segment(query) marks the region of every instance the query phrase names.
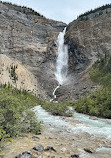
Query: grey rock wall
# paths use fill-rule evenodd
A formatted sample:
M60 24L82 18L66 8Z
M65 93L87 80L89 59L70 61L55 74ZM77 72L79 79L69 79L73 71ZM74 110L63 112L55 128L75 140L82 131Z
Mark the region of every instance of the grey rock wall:
M55 80L54 72L55 68L56 53L57 47L56 40L59 33L67 25L64 23L48 19L38 14L39 15L35 15L31 13L29 13L26 8L24 12L21 8L21 7L14 6L10 4L2 4L0 1L0 54L4 54L13 59L16 60L28 70L36 77L38 83L42 90L46 93L47 99L51 99L49 98L52 97L53 88L54 89Z

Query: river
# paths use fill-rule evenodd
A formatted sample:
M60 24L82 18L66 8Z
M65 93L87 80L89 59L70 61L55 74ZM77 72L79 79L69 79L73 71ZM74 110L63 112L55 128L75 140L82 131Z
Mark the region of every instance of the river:
M45 134L50 135L56 136L58 137L62 137L62 142L63 140L69 145L72 141L72 143L70 146L71 149L73 144L74 146L74 150L78 151L80 157L83 158L87 158L91 157L98 158L111 158L111 120L109 119L102 119L94 117L94 118L87 115L82 114L74 112L73 117L69 118L66 117L54 116L47 112L39 105L40 106L37 106L33 109L37 117L37 119L43 122L43 127ZM93 149L95 151L93 155L92 153L91 155L85 152L84 151L84 147ZM75 146L73 143L73 138L76 142L76 148L75 150ZM80 148L82 150L79 152Z

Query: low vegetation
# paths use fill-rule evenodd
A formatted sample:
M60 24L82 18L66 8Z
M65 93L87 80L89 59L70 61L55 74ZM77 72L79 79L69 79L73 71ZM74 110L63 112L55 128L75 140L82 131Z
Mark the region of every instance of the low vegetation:
M96 61L90 73L90 77L93 82L101 86L99 90L92 93L88 96L86 96L80 99L72 104L74 105L77 112L79 112L92 115L98 116L100 117L111 118L111 58L108 54L107 57L105 54L105 57L102 57Z
M23 133L32 132L36 134L40 129L41 128L40 124L37 120L34 113L30 109L34 106L38 105L40 101L34 96L28 93L24 90L23 91L11 88L10 84L9 83L8 87L5 85L0 86L0 147L1 149L4 144L4 143L11 139L10 138L18 136L22 134Z
M70 110L68 105L70 104L66 103L61 103L47 102L43 102L42 100L41 105L44 109L52 114L58 116L56 115L61 116L67 116L68 117L72 116L72 114L71 110Z
M16 82L18 79L18 77L16 73L17 65L12 65L9 71L11 79L16 83Z
M75 109L78 112L87 114L96 116L101 117L107 118L111 118L111 91L108 89L107 89L101 88L103 89L99 89L97 92L93 92L90 96L86 96L80 99L74 103Z
M19 15L19 12L21 12L27 15L36 15L42 17L44 17L45 19L45 17L31 8L28 8L24 6L19 6L15 4L13 4L10 2L8 2L0 1L2 3L8 7L10 7L12 9L16 10Z
M4 144L8 141L12 141L12 139L11 138L22 135L23 133L27 133L32 132L36 134L40 131L41 127L40 122L38 122L33 111L29 110L33 107L37 105L42 105L43 108L54 115L68 116L72 116L72 114L69 109L67 103L57 103L51 102L41 101L36 97L33 95L29 93L24 90L23 91L11 88L10 82L7 87L7 85L1 85L0 88L0 150L3 148Z
M105 88L106 86L109 90L111 86L111 56L107 55L104 56L106 57L101 57L101 58L97 60L93 66L92 71L90 73L90 77L92 81L98 84L103 86Z
M107 9L111 8L111 4L108 4L104 5L93 10L92 9L89 11L85 12L85 13L78 16L78 19L82 21L84 20L88 20L90 15L91 14L95 14L95 17L98 15L98 16L103 14L103 10L106 10L106 13L108 13ZM97 14L94 13L98 12L98 14Z

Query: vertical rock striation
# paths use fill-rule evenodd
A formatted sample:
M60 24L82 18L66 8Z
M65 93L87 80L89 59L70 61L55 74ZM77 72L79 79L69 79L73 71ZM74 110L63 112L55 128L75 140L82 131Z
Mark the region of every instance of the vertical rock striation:
M65 43L68 44L69 56L69 73L71 76L69 82L65 87L60 87L57 98L63 100L65 99L70 100L77 99L82 96L87 92L88 92L94 88L96 88L95 87L90 80L88 75L92 65L98 58L98 57L103 56L106 54L111 54L111 7L110 9L104 10L100 12L96 12L86 17L79 18L70 23L67 27L65 38Z
M42 91L44 91L46 95L45 99L50 99L51 96L53 91L53 87L55 83L55 79L54 72L55 67L54 67L56 55L57 46L56 41L58 35L60 31L62 31L66 25L65 23L60 22L48 19L44 17L38 13L29 8L23 7L18 6L7 3L4 3L0 2L0 54L4 54L13 59L16 60L34 75ZM42 95L41 98L43 97Z

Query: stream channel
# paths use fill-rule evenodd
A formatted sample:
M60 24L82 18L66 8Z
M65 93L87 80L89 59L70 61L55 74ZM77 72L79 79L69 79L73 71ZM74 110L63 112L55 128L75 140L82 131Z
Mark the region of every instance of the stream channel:
M94 117L90 117L90 116L74 112L72 117L67 118L69 117L54 116L47 112L39 105L39 106L34 107L33 109L36 115L38 120L43 122L43 130L46 135L59 137L61 139L58 141L62 141L68 144L68 148L75 151L79 156L81 158L111 158L111 119L103 119ZM92 154L88 153L83 150L86 148L87 148L92 151Z

